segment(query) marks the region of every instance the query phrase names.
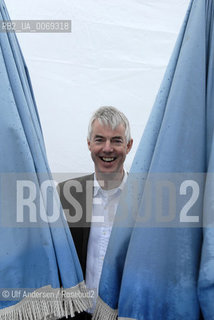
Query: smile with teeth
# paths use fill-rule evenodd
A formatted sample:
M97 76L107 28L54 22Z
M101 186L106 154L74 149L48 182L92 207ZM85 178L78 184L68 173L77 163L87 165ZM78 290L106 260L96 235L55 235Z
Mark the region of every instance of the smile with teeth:
M112 162L117 158L115 157L100 157L101 160L105 162Z

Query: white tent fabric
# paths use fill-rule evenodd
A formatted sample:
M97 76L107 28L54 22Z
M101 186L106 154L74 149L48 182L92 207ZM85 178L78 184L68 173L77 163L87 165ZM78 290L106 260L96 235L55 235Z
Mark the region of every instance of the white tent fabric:
M50 168L54 172L70 172L71 175L93 171L93 164L87 149L86 140L88 120L94 110L102 105L113 105L124 112L130 120L134 142L134 147L126 162L127 169L129 169L161 81L189 2L188 0L99 0L59 0L45 1L5 0L12 19L65 19L72 20L72 33L17 33L30 72L35 93L45 139Z

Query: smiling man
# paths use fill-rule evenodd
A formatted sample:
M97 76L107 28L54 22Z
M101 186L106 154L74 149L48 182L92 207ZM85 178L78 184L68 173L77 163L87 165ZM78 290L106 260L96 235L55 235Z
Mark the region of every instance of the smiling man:
M59 189L61 202L64 209L77 251L78 256L81 264L87 287L91 289L95 290L93 308L87 313L83 313L76 316L79 319L90 319L94 309L104 257L106 252L111 232L113 222L119 201L120 196L126 180L127 174L124 168L124 163L126 156L132 148L133 141L131 137L129 123L125 115L114 107L100 107L93 115L89 123L87 142L95 168L95 173L72 180L65 181L59 184Z
M124 167L123 167L126 156L131 149L133 141L131 138L129 124L127 119L124 114L112 107L102 107L95 112L89 124L88 140L88 147L91 152L92 161L94 161L96 178L105 184L101 187L104 189L112 189L120 185L124 176Z

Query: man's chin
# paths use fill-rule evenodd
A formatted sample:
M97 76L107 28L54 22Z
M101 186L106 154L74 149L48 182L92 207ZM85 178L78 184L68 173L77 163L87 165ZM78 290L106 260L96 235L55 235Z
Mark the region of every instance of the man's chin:
M120 171L106 170L100 170L96 172L96 175L103 178L104 179L108 179L108 180L112 179L112 180L116 178L117 177L121 176L121 172Z
M117 188L120 184L123 178L123 171L122 173L119 171L101 171L97 172L96 170L96 177L100 184L103 189L112 189Z

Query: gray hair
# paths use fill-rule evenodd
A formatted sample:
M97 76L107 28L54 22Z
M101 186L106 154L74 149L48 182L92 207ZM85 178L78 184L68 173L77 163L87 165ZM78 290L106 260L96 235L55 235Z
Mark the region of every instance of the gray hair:
M91 118L89 122L88 131L88 140L90 140L91 139L92 129L93 122L97 119L100 123L100 124L109 126L114 130L117 126L121 124L124 126L125 130L125 135L127 143L131 140L131 135L129 122L125 115L117 109L111 106L104 106L95 111Z

